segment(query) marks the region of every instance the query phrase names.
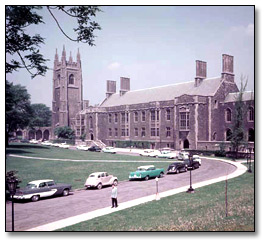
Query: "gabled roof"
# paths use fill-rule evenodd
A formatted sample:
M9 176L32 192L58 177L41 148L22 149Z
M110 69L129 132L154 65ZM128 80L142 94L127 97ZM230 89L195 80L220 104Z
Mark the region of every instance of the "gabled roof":
M236 93L229 93L226 97L224 101L224 103L232 102L236 102L238 98L239 94L239 92L234 92ZM243 93L243 101L247 101L254 100L254 92L252 91L246 91L244 92Z
M197 87L195 87L195 81L184 82L180 83L163 86L131 91L126 92L124 95L120 96L120 94L116 93L112 95L107 99L106 99L99 105L102 107L107 107L125 105L130 105L135 104L152 102L159 101L163 101L174 100L174 98L185 94L190 95L212 96L215 94L222 82L222 79L219 77L213 78L206 79Z

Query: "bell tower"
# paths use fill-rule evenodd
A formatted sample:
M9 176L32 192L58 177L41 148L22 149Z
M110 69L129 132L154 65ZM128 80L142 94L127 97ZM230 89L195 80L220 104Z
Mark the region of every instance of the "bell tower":
M82 110L83 104L82 78L82 74L80 54L78 49L76 61L73 61L71 52L68 61L66 55L65 46L63 46L61 60L59 60L57 49L54 60L53 77L53 90L52 113L52 131L59 126L67 126L71 127L72 120L75 118L76 113Z

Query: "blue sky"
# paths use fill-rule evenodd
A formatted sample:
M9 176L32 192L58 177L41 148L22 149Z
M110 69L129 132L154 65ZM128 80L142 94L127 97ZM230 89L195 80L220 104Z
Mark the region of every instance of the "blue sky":
M234 56L234 68L236 81L239 86L241 74L248 77L248 90L254 90L254 14L253 7L206 7L171 6L165 7L129 7L109 6L100 8L104 11L99 13L95 19L102 27L102 31L95 31L97 36L94 47L69 41L58 29L54 21L45 8L43 12L45 24L32 27L30 32L39 33L46 38L45 43L40 49L46 58L50 59L47 65L52 68L56 48L60 57L65 44L68 58L71 51L75 60L78 47L80 49L82 64L83 85L84 89L83 97L91 102L89 104L98 104L104 99L106 91L106 80L116 80L118 92L121 76L130 77L132 90L154 87L193 80L195 76L195 60L202 60L207 62L207 74L208 78L220 76L222 64L222 54L229 54ZM26 71L21 70L11 75L7 75L7 79L15 83L19 83L26 86L31 96L32 103L43 103L51 107L52 95L52 70L48 71L45 77L39 76L32 80ZM58 16L60 24L69 35L74 37L71 31L74 26L65 16Z

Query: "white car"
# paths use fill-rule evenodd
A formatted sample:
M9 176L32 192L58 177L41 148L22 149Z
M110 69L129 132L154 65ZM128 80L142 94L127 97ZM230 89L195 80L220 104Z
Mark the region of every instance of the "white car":
M164 158L173 159L177 158L177 154L175 152L167 151L161 151L161 153L156 157L160 158Z
M140 151L140 156L150 156L150 154L155 150L150 149L147 149L143 150L141 153Z
M50 146L52 145L52 143L48 141L43 141L45 142L41 142L41 145Z
M105 153L110 153L115 154L116 152L115 148L113 147L106 147L101 150Z
M52 146L54 147L58 147L62 144L58 143L52 143L51 147Z
M108 173L106 172L96 172L91 174L90 174L85 183L84 186L87 188L96 187L94 188L101 189L103 186L110 185L114 184L116 186L118 183L118 178L112 175L108 175Z
M67 149L71 146L66 143L62 143L58 146L61 148Z
M29 143L36 144L38 144L38 141L34 139L33 139L29 141Z
M193 158L193 162L198 162L201 167L201 157L200 159L199 155L193 155L192 160Z
M183 151L179 153L178 159L181 160L189 159L189 153L187 152L183 152Z
M91 147L84 145L80 145L76 146L76 148L77 150L88 151L88 149Z

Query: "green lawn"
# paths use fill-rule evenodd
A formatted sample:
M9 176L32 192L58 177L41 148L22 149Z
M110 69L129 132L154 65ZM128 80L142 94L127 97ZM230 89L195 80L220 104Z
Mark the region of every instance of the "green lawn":
M58 230L61 231L254 231L254 173L246 173L243 175L228 181L228 217L225 217L225 181L197 189L195 194L182 193L162 199L159 201L154 201L104 216L100 217Z
M83 188L86 179L90 173L100 171L105 171L118 177L119 181L127 180L129 172L133 171L140 165L147 165L152 163L139 163L144 160L153 161L161 160L166 162L156 164L156 167L166 169L169 163L162 159L148 158L136 156L100 153L84 151L68 150L55 147L48 147L40 145L30 144L11 144L6 150L6 154L14 154L35 157L81 160L102 160L123 161L125 160L133 162L114 162L110 163L104 162L93 162L89 161L85 162L59 161L33 160L7 156L6 163L6 171L14 170L18 171L18 176L22 182L19 186L24 187L29 181L41 179L53 179L58 182L72 184L73 189Z

